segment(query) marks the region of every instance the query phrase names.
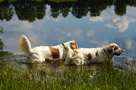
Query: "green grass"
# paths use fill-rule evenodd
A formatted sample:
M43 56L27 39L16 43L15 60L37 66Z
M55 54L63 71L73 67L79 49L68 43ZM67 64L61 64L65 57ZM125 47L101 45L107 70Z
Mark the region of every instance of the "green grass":
M63 89L72 90L92 90L101 89L106 90L104 89L110 90L108 89L117 90L126 90L130 89L131 90L135 90L136 88L136 76L135 72L131 71L126 71L128 72L122 71L117 71L111 66L113 65L108 65L104 64L106 65L101 65L101 66L98 71L99 72L93 72L90 70L83 70L81 65L79 72L76 68L75 70L76 67L71 67L74 69L66 69L64 65L64 67L60 67L62 70L62 72L54 71L47 72L44 70L38 70L34 69L30 71L24 73L20 73L24 71L22 69L20 70L15 67L8 65L0 65L0 90L25 90L32 89L39 90L43 89L50 90L65 90ZM40 78L40 80L36 79L35 76L36 74L36 77ZM66 67L70 67L72 66L68 66Z

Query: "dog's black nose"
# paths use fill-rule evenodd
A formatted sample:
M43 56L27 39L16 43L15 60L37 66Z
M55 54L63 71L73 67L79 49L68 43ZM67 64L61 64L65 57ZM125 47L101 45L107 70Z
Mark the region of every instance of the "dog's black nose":
M125 52L126 50L125 49L121 49L121 52Z

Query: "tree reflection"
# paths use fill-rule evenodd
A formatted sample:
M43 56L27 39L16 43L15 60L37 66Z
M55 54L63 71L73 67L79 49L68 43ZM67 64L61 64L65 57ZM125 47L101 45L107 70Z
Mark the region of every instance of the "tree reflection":
M89 7L90 15L93 16L100 16L102 11L106 9L108 5L107 2L107 0L90 0L89 3Z
M43 19L46 14L46 5L49 5L50 7L50 11L51 15L53 18L57 18L60 15L64 16L62 17L67 17L70 12L71 14L77 18L81 18L85 16L89 13L91 17L92 16L100 16L102 12L103 11L108 7L112 6L113 4L115 12L115 13L120 16L126 14L126 9L128 5L136 7L136 0L2 0L0 3L0 20L4 20L8 21L12 19L14 13L16 13L16 14L20 21L21 20L26 20L30 22L32 22L36 20L37 19Z
M36 17L38 19L43 19L45 15L45 3L43 1L39 2L34 2L26 0L19 0L13 3L13 4L15 8L16 14L18 16L19 20L29 20L27 21L31 22L35 21Z
M122 0L117 0L117 2L115 4L115 9L114 9L116 14L120 16L124 15L125 13L126 15L126 6L127 6L126 2L125 2Z
M87 0L80 0L74 4L72 8L72 13L75 17L79 18L83 18L82 17L87 15L88 11L88 3L85 3L89 1Z
M0 20L4 20L8 21L11 20L14 12L13 11L13 7L9 2L8 4L5 0L5 2L1 2L0 5Z

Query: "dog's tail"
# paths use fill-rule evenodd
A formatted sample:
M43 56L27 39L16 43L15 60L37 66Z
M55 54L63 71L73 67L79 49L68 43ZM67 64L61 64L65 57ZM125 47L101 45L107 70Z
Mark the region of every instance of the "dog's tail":
M27 37L25 35L21 35L18 43L18 48L26 53L30 54L28 53L32 52L31 44Z

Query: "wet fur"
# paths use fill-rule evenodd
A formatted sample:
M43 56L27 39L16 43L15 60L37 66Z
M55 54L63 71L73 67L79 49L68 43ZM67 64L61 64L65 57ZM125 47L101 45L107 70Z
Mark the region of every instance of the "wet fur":
M69 46L72 50L73 48L73 50L78 48L78 46L76 42L74 40L66 42L62 45L62 44L54 46L39 46L32 48L31 45L30 41L28 39L25 35L24 35L20 36L20 37L18 45L18 48L26 53L27 55L28 62L42 62L46 60L46 59L51 60L60 59L60 60L64 59L64 58L66 55L65 45L66 47Z
M67 50L67 56L65 62L65 64L69 64L67 65L71 64L80 65L92 63L96 63L109 62L109 63L113 60L114 56L115 55L119 56L123 51L117 44L111 44L106 46L95 48L80 48L73 50L75 51L71 50L71 49L68 45Z

